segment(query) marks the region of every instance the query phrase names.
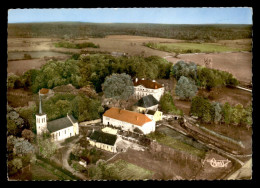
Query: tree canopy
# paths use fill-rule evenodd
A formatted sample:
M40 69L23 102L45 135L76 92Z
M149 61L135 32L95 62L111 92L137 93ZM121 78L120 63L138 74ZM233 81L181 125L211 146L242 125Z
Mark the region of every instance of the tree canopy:
M105 79L105 81L103 85L103 91L105 95L106 98L112 98L116 99L127 100L134 92L133 82L130 76L124 73L120 74L113 74Z
M197 86L196 86L194 81L184 76L181 76L177 83L175 90L176 95L180 97L180 99L184 100L189 99L190 99L196 95L197 91Z

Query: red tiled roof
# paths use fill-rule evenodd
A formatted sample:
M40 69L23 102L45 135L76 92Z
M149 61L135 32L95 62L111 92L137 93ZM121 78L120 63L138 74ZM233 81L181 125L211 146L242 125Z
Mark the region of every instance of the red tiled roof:
M40 94L47 94L49 91L49 89L43 88L40 90Z
M138 79L137 83L135 79L133 83L134 85L135 86L142 85L147 88L153 89L157 89L162 88L162 85L156 82L154 82L151 80L140 80Z
M104 116L112 118L118 120L130 123L135 125L142 126L146 123L152 121L152 120L145 115L140 113L135 112L121 109L113 107L112 107L104 113Z

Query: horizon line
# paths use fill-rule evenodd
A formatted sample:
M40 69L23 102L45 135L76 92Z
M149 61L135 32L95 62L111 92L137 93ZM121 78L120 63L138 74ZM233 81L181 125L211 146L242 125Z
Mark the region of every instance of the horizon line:
M33 22L17 22L7 23L10 24L22 24L39 23L85 23L102 24L153 24L176 25L214 25L212 24L217 25L253 25L253 23L152 23L130 22L93 22L75 21L41 21L37 21Z

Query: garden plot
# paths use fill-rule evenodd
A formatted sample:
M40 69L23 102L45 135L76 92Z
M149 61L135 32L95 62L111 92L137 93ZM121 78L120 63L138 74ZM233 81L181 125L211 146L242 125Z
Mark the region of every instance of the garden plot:
M157 127L157 131L161 132L165 134L165 136L161 137L158 136L156 139L158 142L162 144L178 150L184 151L196 156L201 157L203 157L206 153L208 149L208 148L201 144L191 138L181 134L167 127L162 126L158 128Z
M131 163L125 161L120 159L121 160L118 160L113 163L108 165L108 167L114 165L117 170L118 170L118 174L122 180L142 180L151 179L154 173L154 172L148 170L140 167Z

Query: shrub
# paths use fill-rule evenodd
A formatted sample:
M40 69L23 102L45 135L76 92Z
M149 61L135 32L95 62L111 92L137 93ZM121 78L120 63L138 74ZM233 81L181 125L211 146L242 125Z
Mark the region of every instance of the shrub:
M173 99L170 93L169 92L165 92L163 96L161 98L159 103L160 105L161 110L166 113L172 113L180 115L182 115L182 111L178 109L175 107Z
M32 58L30 54L24 54L24 59L29 60L27 59L32 59Z
M208 123L211 122L211 105L210 101L199 96L194 96L196 97L192 98L190 113L195 116L196 116L201 120Z
M184 76L181 76L180 79L179 79L177 84L175 90L176 95L180 97L180 99L184 100L189 99L189 100L196 95L197 91L197 87L194 82L194 81Z

